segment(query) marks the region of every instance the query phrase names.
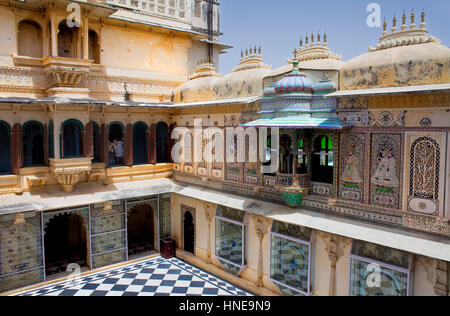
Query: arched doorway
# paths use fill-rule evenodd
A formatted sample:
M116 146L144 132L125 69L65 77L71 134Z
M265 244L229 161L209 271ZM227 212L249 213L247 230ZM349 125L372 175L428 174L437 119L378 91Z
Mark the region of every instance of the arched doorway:
M184 215L184 250L193 254L194 254L195 250L195 232L194 219L192 214L190 211L186 211Z
M100 162L100 129L99 125L95 122L93 122L93 145L94 155L93 162Z
M8 124L1 121L0 122L0 145L1 143L0 150L0 174L7 174L11 173L11 164L10 133L10 129Z
M148 128L146 124L142 122L136 122L133 127L133 160L135 165L147 163L148 159L147 158L147 134Z
M124 163L124 127L122 123L118 122L112 122L109 126L109 134L108 138L110 143L108 147L108 155L109 159L108 159L110 167L115 166L122 166Z
M82 267L87 266L88 250L88 232L86 220L78 214L72 213L61 213L50 219L44 230L45 235L44 239L45 251L46 275L52 275L66 271L68 264L75 263Z
M109 127L109 136L108 138L110 142L113 142L115 140L119 141L123 141L124 127L122 124L118 123L111 123Z
M35 122L31 122L29 123L25 123L23 129L23 145L24 165L25 167L34 166L44 165L44 143L43 128L42 124Z
M132 208L128 213L127 221L128 239L128 252L129 256L137 255L154 250L155 246L154 242L155 238L154 231L154 211L151 205L145 204L140 204Z
M168 125L164 122L159 122L156 127L157 131L156 135L157 139L157 163L167 163L169 159L168 152Z
M63 147L63 153L62 158L67 158L82 157L82 140L83 140L82 136L84 132L84 128L82 123L78 121L74 120L69 120L63 123L62 131Z
M334 162L334 156L332 140L331 138L327 136L322 135L316 137L313 143L313 152L311 160L312 168L312 181L322 183L333 184Z
M285 174L293 174L293 146L292 139L290 135L285 134L280 136L280 173Z

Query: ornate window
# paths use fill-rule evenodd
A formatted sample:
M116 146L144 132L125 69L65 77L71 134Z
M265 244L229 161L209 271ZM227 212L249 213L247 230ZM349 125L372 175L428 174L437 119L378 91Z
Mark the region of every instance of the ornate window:
M439 196L439 184L440 162L440 150L439 146L435 140L427 137L423 137L416 140L412 145L411 151L410 190L410 196L418 198L438 200Z
M195 0L194 3L194 17L197 18L201 19L202 17L202 11L201 2L199 0Z
M410 255L402 251L360 241L354 241L352 251L350 258L350 296L410 296L410 291L411 266L412 260Z
M290 295L309 295L311 292L311 245L313 233L310 228L303 227L275 221L273 222L271 234L271 265L270 278L280 290L283 294Z
M247 226L248 220L245 212L229 208L222 206L218 206L216 213L215 240L215 254L223 266L227 271L236 275L239 275L247 265L247 248L248 231Z

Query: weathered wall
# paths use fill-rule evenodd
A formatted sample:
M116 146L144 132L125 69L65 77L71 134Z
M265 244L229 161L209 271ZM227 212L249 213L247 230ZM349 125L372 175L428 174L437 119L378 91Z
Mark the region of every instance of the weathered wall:
M437 43L427 43L393 48L367 53L357 57L345 63L341 71L340 82L341 89L346 90L367 89L391 87L446 83L450 82L450 49Z

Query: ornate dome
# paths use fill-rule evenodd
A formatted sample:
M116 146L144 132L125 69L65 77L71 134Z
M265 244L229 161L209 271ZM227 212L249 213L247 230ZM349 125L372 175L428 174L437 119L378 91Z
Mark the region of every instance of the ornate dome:
M278 93L294 92L301 93L311 93L313 86L313 82L302 73L298 71L298 60L293 61L294 68L292 72L280 80L275 84L275 91Z
M406 15L403 14L403 24L397 30L397 20L394 16L392 32L387 32L386 21L383 27L383 34L375 48L369 48L369 52L355 58L345 63L341 69L341 89L346 90L368 89L405 86L437 84L450 82L450 49L442 45L440 41L427 33L425 21L425 15L422 11L422 21L418 28L414 22L415 16L413 11L411 18L411 23L408 28L406 24Z

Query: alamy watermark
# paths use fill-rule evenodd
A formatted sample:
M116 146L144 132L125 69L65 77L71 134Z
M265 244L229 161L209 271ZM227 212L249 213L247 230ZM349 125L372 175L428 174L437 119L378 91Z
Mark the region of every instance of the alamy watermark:
M366 11L371 13L369 15L367 18L366 22L368 27L372 28L375 27L380 28L381 26L381 6L377 3L371 3L367 5Z
M171 138L176 141L172 149L172 160L176 163L226 163L258 163L258 161L263 162L262 169L262 173L273 173L277 172L279 164L279 137L280 133L278 128L271 128L269 133L269 128L241 127L229 127L222 129L215 127L211 127L203 128L202 120L198 119L194 121L194 128L191 130L185 127L174 128ZM270 134L270 146L268 146L268 138Z

